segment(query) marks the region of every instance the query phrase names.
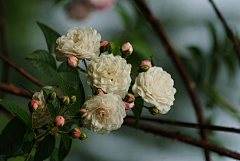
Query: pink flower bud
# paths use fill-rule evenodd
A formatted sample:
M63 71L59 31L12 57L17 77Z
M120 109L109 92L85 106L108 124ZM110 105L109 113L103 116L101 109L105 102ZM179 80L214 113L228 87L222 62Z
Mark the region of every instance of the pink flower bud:
M103 90L100 88L92 88L92 92L94 95L103 94L104 94Z
M71 136L73 138L79 138L81 134L81 132L78 128L74 128L69 132L69 136Z
M102 53L106 51L107 51L107 49L108 41L104 40L105 41L101 41L100 44L100 53Z
M80 109L77 114L78 119L80 116L81 119L85 119L88 115L88 111L85 109Z
M30 112L33 112L37 110L39 103L37 100L34 100L30 101L28 105Z
M125 105L125 109L128 110L134 107L135 103L134 105L134 102L130 103L128 103L124 101L123 101Z
M105 9L112 5L115 1L116 0L89 0L89 1L93 6L95 8L101 10Z
M140 72L144 72L148 71L149 68L153 66L152 65L150 61L146 60L142 61L139 65L139 69L137 70Z
M73 56L68 57L68 61L67 59L68 65L70 67L74 67L74 68L78 66L79 61L77 57Z
M61 116L56 116L54 120L55 127L56 125L57 127L60 126L62 127L65 123L65 119Z
M128 102L126 103L131 103L135 101L135 97L132 93L128 93L123 99L123 101Z
M120 47L121 54L122 52L122 57L125 58L126 58L132 54L133 50L133 49L132 45L128 42L124 44Z

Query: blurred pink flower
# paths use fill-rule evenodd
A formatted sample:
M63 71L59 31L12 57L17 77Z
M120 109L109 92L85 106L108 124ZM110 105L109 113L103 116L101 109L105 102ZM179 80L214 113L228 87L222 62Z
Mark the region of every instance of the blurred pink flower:
M94 8L101 10L105 9L109 7L114 3L115 3L115 0L89 0L89 1L92 5Z

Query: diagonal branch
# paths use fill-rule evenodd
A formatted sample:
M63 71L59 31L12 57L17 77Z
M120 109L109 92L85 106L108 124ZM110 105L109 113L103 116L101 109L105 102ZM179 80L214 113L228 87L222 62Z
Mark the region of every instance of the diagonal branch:
M240 154L236 152L220 147L207 143L204 141L199 140L188 136L182 135L178 133L160 128L152 125L141 122L140 123L140 128L141 130L165 137L170 138L174 140L178 140L201 148L207 149L214 152L220 154L218 155L222 155L237 159L240 159ZM133 125L135 121L134 119L126 118L124 120L124 125L131 126Z
M30 93L24 89L22 88L17 87L12 84L0 83L0 90L10 93L15 94L13 95L18 95L26 98L30 98L31 99L32 97Z
M41 87L45 86L44 85L28 73L22 68L21 68L12 62L7 58L1 54L0 53L0 58L5 61L8 65L12 66L13 68L19 72L28 79L32 82Z
M173 62L175 65L183 80L188 91L195 109L195 112L197 120L199 124L204 124L204 119L201 108L199 100L192 86L191 87L191 82L184 67L181 62L175 51L170 43L167 36L164 31L160 23L160 20L157 20L151 11L143 0L134 0L137 5L146 17L150 23L160 39L165 49L171 57ZM200 130L201 134L201 138L202 137L204 141L208 142L207 135L205 130L201 128ZM210 157L209 153L205 148L205 159L208 161L210 161Z
M209 1L212 5L217 15L223 24L226 30L227 34L229 38L232 42L234 46L234 48L238 57L240 63L240 51L238 42L235 37L233 33L227 23L217 7L213 0L209 0Z
M140 120L155 122L157 122L161 124L168 124L176 126L186 127L200 129L198 128L203 128L205 129L218 131L229 132L236 133L240 134L240 129L236 129L236 128L220 126L204 124L200 124L185 122L171 120L167 120L158 118L156 118L140 117ZM125 118L135 119L137 119L133 116L128 116Z

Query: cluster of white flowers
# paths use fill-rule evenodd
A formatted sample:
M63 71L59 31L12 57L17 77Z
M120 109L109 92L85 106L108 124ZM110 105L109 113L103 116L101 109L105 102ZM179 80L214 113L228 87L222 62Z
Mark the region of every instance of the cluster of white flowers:
M58 61L62 61L72 56L76 56L76 59L68 59L68 61L80 59L86 59L90 61L87 66L86 72L87 82L91 87L93 89L97 89L97 95L93 95L90 99L85 102L82 108L88 110L88 115L82 121L86 128L100 134L108 134L111 130L115 130L120 128L126 115L125 109L131 109L134 105L134 96L131 94L125 97L129 89L132 80L130 76L131 72L131 64L127 64L126 59L124 59L134 51L130 43L123 45L120 49L120 51L125 53L121 56L114 56L109 50L110 54L99 56L101 35L94 29L81 27L83 28L74 28L69 30L67 34L57 39L55 53ZM159 67L153 67L149 61L143 61L139 67L139 74L135 80L135 84L133 85L132 90L135 96L140 96L150 105L156 108L160 114L165 114L170 110L170 106L173 105L174 97L176 90L173 86L173 81L170 75L161 68ZM106 45L112 44L105 41L100 46L104 45L102 49L105 51L109 48L114 49ZM127 45L128 45L127 51L121 48ZM75 63L69 62L70 66ZM129 103L124 101L129 100Z

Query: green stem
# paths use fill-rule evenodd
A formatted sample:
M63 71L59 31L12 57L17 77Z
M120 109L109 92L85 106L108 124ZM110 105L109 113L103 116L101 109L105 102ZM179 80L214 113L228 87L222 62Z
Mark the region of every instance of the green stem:
M131 75L134 74L138 73L138 71L134 71L136 72L132 72L130 73Z
M86 70L82 69L81 67L77 66L77 69L81 71L82 72L87 73Z
M135 102L136 105L139 105L145 108L150 109L148 108L151 108L146 106Z
M25 157L25 161L28 161L30 157L30 155L33 149L36 145L38 141L36 140L29 152L26 158Z
M87 64L85 59L83 59L84 64L86 69L87 69Z
M31 114L31 125L33 129L33 111Z

